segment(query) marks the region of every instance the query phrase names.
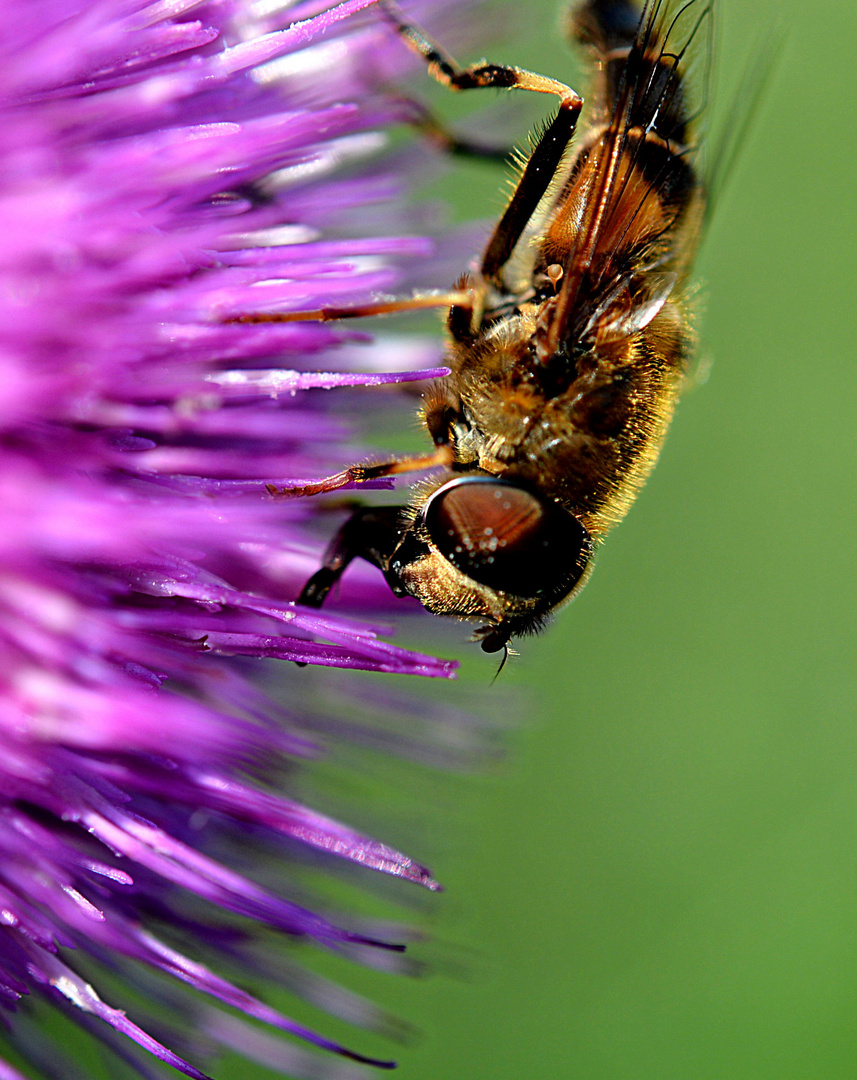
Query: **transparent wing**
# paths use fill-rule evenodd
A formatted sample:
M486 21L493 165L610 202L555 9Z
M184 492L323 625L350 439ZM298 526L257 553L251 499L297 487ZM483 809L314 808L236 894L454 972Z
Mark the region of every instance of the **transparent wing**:
M566 252L562 283L550 332L554 348L575 328L589 327L614 291L638 298L642 309L638 314L626 312L617 321L626 328L647 326L683 274L698 242L704 195L696 164L700 118L708 101L713 35L713 0L648 0L632 38L627 32L629 0L589 0L578 10L577 36L594 51L598 75L593 113L607 117L583 139L579 156L550 226L546 247ZM675 275L664 294L665 281L642 288L633 279L641 265Z

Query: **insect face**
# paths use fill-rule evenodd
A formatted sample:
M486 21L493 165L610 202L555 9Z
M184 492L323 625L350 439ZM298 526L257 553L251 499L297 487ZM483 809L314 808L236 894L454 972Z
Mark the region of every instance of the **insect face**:
M481 474L470 474L444 483L416 506L415 513L389 563L387 577L395 591L417 597L428 610L441 614L475 617L488 622L481 636L484 651L502 649L509 635L538 623L577 586L584 574L592 552L592 540L581 523L556 502L517 483Z
M691 73L704 75L714 0L649 0L640 8L629 0L583 0L569 14L570 35L588 52L593 74L587 128L576 133L584 100L566 84L519 69L484 63L462 69L386 0L380 8L406 44L425 59L433 76L454 90L499 86L556 95L560 105L521 170L517 185L476 269L443 298L424 296L357 309L296 313L257 318L343 318L446 303L451 374L427 393L422 417L435 451L422 457L353 468L305 489L274 492L286 496L334 489L352 481L440 467L440 478L417 485L407 507L362 507L345 523L300 599L318 606L353 557L363 557L381 568L395 594L415 596L432 613L480 620L476 634L486 652L504 648L510 637L539 630L552 610L579 590L588 574L595 546L622 517L656 461L678 395L692 341L683 292L704 209L703 185L696 171L693 127L698 110Z

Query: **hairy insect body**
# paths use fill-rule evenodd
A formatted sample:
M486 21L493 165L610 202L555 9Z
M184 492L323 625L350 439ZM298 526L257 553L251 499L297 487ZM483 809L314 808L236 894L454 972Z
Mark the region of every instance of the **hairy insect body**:
M422 417L436 448L434 456L341 473L350 480L438 464L444 473L415 487L408 507L362 508L347 522L301 599L319 605L350 559L358 555L380 566L396 594L415 596L432 612L482 620L478 634L486 651L504 648L511 636L536 631L550 612L577 592L588 575L595 546L623 516L657 459L679 392L692 339L684 296L686 276L697 243L704 206L703 186L695 170L686 73L692 51L708 34L712 7L703 0L648 0L641 10L629 0L587 0L573 9L571 33L590 53L595 76L588 128L573 149L569 147L584 101L562 83L516 69L482 65L462 70L383 0L384 10L406 42L427 60L435 76L457 90L492 84L557 94L561 107L535 146L477 270L457 283L448 314L450 375L429 389Z
M455 465L478 469L495 476L506 475L534 485L575 515L597 539L621 519L654 465L677 399L686 355L684 319L676 303L670 301L634 340L595 342L572 357L573 343L543 364L528 346L515 348L516 341L486 341L486 355L466 354L460 368L453 355L455 396L441 388L447 408L457 414L449 436L456 453ZM524 319L510 321L496 337L529 331Z

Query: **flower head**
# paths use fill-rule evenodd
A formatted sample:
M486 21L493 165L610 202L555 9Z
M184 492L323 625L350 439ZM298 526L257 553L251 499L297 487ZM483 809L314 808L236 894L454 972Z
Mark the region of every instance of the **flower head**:
M189 1076L203 1075L191 1060L223 1046L299 1073L301 1058L214 1003L224 1004L320 1047L358 1057L264 1004L217 969L263 970L245 927L251 923L354 955L399 948L355 923L345 927L243 871L229 853L248 840L274 851L286 841L435 888L428 871L405 855L281 795L263 781L318 750L309 720L266 696L243 657L266 657L344 667L447 677L452 665L381 641L381 627L295 607L292 599L318 559L310 500L270 500L264 485L300 485L341 465L351 434L321 389L430 377L437 355L417 343L397 343L395 371L384 373L385 349L367 352L360 331L309 323L240 326L227 320L238 311L354 303L404 286L409 264L424 264L434 250L426 239L406 234L398 202L406 169L369 159L402 107L384 89L410 59L364 0L348 0L336 7L186 0L16 0L5 6L0 65L0 306L2 310L0 445L0 1002L12 1012L31 995L43 993L150 1076L131 1041ZM319 1002L374 1023L377 1013L304 975L294 980ZM154 1004L151 1020L98 991L110 967L109 991L131 984ZM384 585L366 578L360 595L366 609L387 597ZM38 1063L38 1050L14 1016L10 1037ZM0 1061L0 1077L18 1075Z

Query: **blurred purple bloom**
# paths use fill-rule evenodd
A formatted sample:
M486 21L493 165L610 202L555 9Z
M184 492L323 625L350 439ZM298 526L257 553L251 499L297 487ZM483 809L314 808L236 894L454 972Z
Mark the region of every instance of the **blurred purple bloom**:
M403 854L282 796L264 782L318 751L312 734L334 726L331 717L274 705L245 657L277 658L344 667L448 677L453 665L389 645L378 626L293 607L291 600L319 558L311 499L272 501L263 486L307 483L359 454L324 388L389 383L431 375L436 356L416 341L397 343L394 373L383 374L390 347L365 348L356 329L306 324L240 326L223 321L235 312L355 303L408 286L409 263L423 271L434 250L428 240L408 234L399 197L408 160L369 160L402 107L386 90L412 61L367 1L250 4L235 0L9 0L0 37L0 307L0 711L4 745L0 770L0 999L11 1045L50 1075L64 1074L63 1058L19 1008L23 998L42 993L147 1076L152 1067L122 1035L191 1077L203 1075L188 1061L232 1048L274 1068L321 1075L296 1048L219 1009L215 1001L340 1055L356 1056L279 1013L217 973L208 960L246 974L270 975L246 922L362 958L398 947L355 923L339 925L287 896L285 851L318 851L435 888L428 871ZM384 1019L366 1003L298 969L278 976L321 1006L369 1026ZM249 844L278 853L281 878L269 888L244 875L234 854ZM356 589L364 612L388 601L386 585L368 575ZM380 715L403 706L378 697ZM0 1079L20 1075L0 1060ZM297 685L310 674L289 668Z

